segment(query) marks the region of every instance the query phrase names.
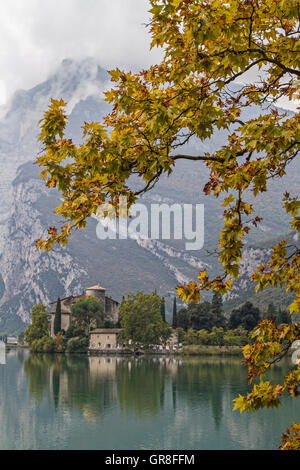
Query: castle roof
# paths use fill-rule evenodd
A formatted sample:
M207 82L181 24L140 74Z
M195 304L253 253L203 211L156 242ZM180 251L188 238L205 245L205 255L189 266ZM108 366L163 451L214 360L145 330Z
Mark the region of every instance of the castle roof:
M123 330L120 328L98 328L91 331L90 330L90 334L102 334L115 333L119 333Z
M99 290L103 291L107 290L99 285L96 285L91 287L86 288L86 290Z
M74 299L75 297L71 295L72 296L63 297L65 298L60 298L60 300L61 302L69 299ZM58 299L56 301L50 302L50 305L57 303Z

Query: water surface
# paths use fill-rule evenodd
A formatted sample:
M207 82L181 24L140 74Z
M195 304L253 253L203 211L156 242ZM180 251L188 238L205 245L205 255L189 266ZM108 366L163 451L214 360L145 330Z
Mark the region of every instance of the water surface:
M7 365L0 365L0 449L103 449L107 450L164 449L184 450L207 449L274 449L280 442L281 433L294 421L300 419L300 400L285 398L281 408L241 414L233 410L232 399L247 392L247 371L238 358L191 358L183 359L162 357L146 358L98 357L55 355L31 355L23 351L11 351L7 356ZM287 363L273 368L270 378L274 382L279 379L291 364Z

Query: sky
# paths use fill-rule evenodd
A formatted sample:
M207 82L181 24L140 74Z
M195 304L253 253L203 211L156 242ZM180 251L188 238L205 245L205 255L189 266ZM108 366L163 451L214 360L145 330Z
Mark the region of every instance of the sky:
M15 91L19 89L28 89L47 79L59 66L64 58L81 59L89 57L95 58L103 68L109 69L119 67L135 71L160 61L162 55L161 50L155 48L150 52L149 48L151 38L146 26L150 18L148 0L0 0L0 105L6 103ZM294 110L298 104L289 102L285 99L278 104Z
M104 68L113 68L117 66L127 68L137 69L148 66L158 61L162 54L157 50L149 51L150 36L145 26L150 17L149 11L149 4L147 0L0 0L0 104L5 103L16 89L29 89L47 78L60 64L64 58L82 59L88 57L95 57Z

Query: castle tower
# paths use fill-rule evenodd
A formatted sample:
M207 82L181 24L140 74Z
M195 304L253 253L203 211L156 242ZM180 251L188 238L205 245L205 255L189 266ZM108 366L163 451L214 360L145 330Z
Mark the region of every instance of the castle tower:
M95 286L87 288L85 292L86 292L86 296L92 296L97 298L102 304L104 309L105 319L105 320L109 320L115 323L117 322L119 318L118 313L119 303L111 298L105 295L106 291L107 290L99 285L95 285Z
M95 285L95 286L87 288L86 291L86 296L92 296L97 298L103 304L104 310L105 312L105 295L106 289L102 287L99 285Z

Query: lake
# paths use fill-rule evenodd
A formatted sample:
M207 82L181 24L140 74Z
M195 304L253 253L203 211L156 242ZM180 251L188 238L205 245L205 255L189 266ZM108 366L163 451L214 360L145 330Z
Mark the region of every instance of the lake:
M0 365L0 449L100 449L111 450L166 449L170 450L221 449L275 449L280 442L282 432L294 421L300 420L300 400L285 398L280 408L249 413L232 412L234 398L247 392L247 370L238 358L212 357L193 358L157 357L94 357L69 355L34 355L22 350L14 350L7 354L6 365ZM291 363L287 360L284 364L275 366L269 375L272 381L279 380Z

